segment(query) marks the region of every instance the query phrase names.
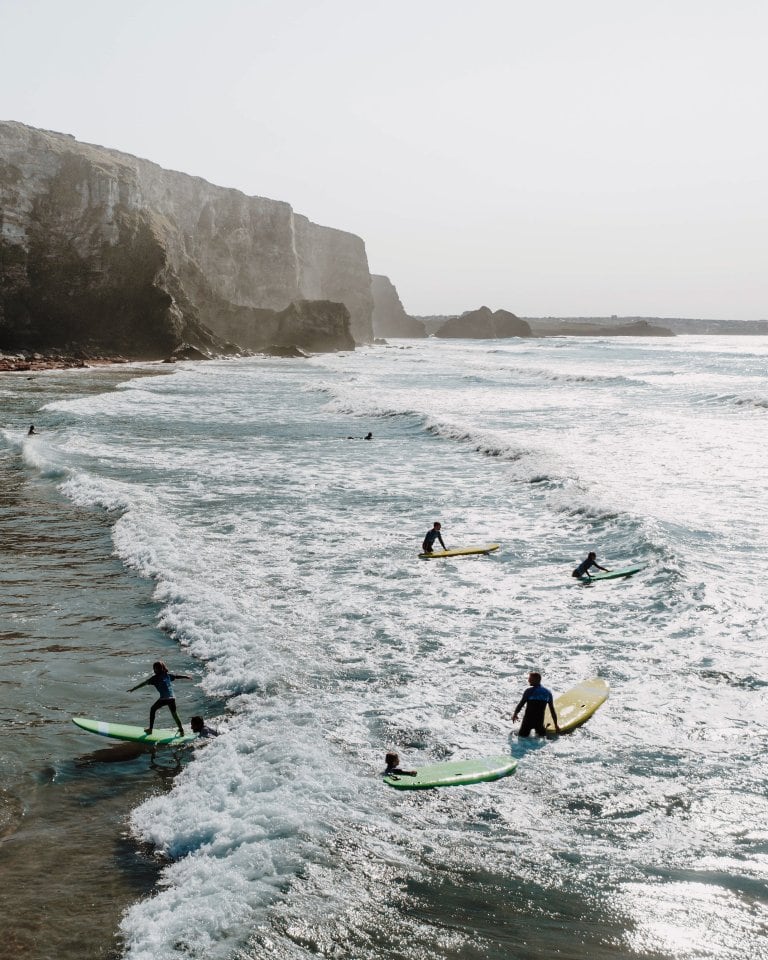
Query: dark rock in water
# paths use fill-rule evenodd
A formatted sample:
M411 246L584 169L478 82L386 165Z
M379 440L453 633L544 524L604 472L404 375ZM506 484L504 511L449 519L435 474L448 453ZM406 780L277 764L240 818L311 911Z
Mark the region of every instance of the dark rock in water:
M435 335L441 338L465 338L492 339L516 337L531 337L531 329L528 323L509 311L500 309L493 312L485 305L474 311L468 311L458 317L450 319L439 328Z
M272 344L260 351L268 356L284 358L305 358L309 355L294 345L284 345Z
M345 303L352 333L361 343L372 340L370 279L363 241L357 236L317 225L295 213L287 203L244 195L127 155L17 123L0 123L0 349L48 352L68 346L136 358L161 359L186 342L207 356L237 351L228 330L234 322L258 326L264 309L268 318L304 297ZM261 342L272 342L272 330L266 330Z
M422 323L406 314L395 287L387 276L380 275L371 275L371 291L373 299L373 332L376 337L417 338L427 337L427 333Z
M191 360L196 361L212 359L197 348L189 344L185 343L176 348L168 359L170 362L186 360L187 361Z

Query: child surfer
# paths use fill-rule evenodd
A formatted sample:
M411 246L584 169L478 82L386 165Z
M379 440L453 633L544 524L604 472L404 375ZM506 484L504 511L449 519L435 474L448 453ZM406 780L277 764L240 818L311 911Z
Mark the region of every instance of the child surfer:
M184 729L176 710L176 702L172 686L172 681L180 679L193 679L189 675L171 674L163 661L153 662L153 675L131 688L127 692L132 692L144 686L151 685L155 687L160 697L151 705L149 727L145 729L145 733L151 734L153 730L155 717L157 710L167 705L178 728L179 735L184 736Z

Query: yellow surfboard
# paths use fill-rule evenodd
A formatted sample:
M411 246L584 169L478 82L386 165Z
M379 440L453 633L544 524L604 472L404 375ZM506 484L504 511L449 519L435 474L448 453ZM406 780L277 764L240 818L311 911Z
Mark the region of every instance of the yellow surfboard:
M598 677L585 680L554 699L554 704L561 733L567 733L586 722L606 700L609 694L609 686L606 681ZM544 729L550 733L554 733L554 725L548 711Z
M446 558L490 553L499 549L501 544L495 543L471 546L449 550L440 550L429 553L420 553L418 558L425 559Z

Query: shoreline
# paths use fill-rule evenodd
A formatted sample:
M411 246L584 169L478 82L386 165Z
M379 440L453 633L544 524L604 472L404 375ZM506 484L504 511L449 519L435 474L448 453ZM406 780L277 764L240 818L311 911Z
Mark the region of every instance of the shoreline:
M88 357L81 355L49 354L29 353L24 351L16 354L4 354L0 352L0 372L34 372L50 370L89 369L96 367L116 365L125 365L135 362L120 356L102 356Z
M124 948L119 924L124 911L139 900L154 895L162 864L130 831L130 813L156 791L164 791L189 758L131 753L75 730L72 715L112 716L120 703L124 712L130 703L121 697L128 678L140 675L158 655L172 659L177 669L196 674L200 666L158 627L152 582L127 569L113 551L112 530L115 518L96 509L79 507L60 493L57 480L30 471L14 442L0 443L0 511L4 524L9 575L0 586L0 612L14 630L2 637L9 687L5 708L8 720L0 733L3 781L0 797L1 864L17 880L5 916L0 922L0 938L21 956L75 960L86 953L95 960L117 960ZM37 381L37 388L18 377L5 421L35 419L38 404L64 390L69 397L81 396L94 386L109 393L121 378L109 360L99 360L86 379L66 377L67 366L36 368L64 375ZM187 690L185 712L208 712L211 704L199 688ZM148 702L130 702L131 716L145 718ZM45 683L40 687L29 679L29 664L37 664ZM89 675L100 679L95 687L82 677L84 661ZM86 913L79 909L84 897L91 905ZM137 372L128 367L122 373L130 380Z

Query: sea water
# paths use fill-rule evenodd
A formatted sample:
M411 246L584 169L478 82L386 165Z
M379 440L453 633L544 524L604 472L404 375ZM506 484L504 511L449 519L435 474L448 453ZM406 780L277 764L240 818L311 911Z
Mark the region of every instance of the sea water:
M191 663L198 686L176 685L180 708L216 708L224 735L196 750L169 787L156 790L129 815L132 842L153 853L161 872L151 896L141 889L121 921L122 954L130 960L333 957L454 958L738 958L763 951L768 873L765 604L768 338L679 337L673 340L560 338L526 341L408 341L305 360L256 359L179 365L172 375L123 379L113 387L49 399L35 417L43 433L29 439L6 423L5 446L16 451L28 483L51 482L79 521L108 525L112 551L132 589L145 582L151 609L141 629L155 631L172 668ZM554 742L517 742L510 717L533 668L556 693L596 674L609 681L612 696L585 727ZM495 783L410 794L389 790L378 777L390 748L407 766L509 752L520 762L515 776ZM101 641L123 655L90 681L110 691L104 719L141 722L147 701L127 692L158 655L106 623ZM497 555L426 562L417 559L422 537L440 519L447 547L499 541ZM644 562L648 567L633 579L583 585L569 575L590 549L608 567ZM97 579L88 586L93 610L108 614L113 596ZM91 667L86 659L72 685L87 692Z

